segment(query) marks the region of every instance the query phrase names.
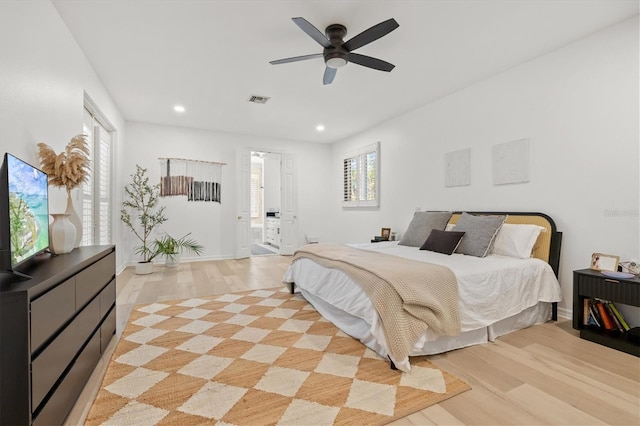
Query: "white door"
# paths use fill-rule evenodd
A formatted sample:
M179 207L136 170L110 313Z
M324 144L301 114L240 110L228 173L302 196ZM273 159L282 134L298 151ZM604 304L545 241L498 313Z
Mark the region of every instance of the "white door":
M298 232L297 211L298 207L297 198L297 182L296 167L294 154L282 154L281 177L281 208L280 217L281 239L280 254L285 255L292 255L298 246Z
M249 257L251 253L251 213L250 186L251 162L250 151L245 149L239 149L237 153L237 171L236 175L238 191L237 208L236 240L236 259Z

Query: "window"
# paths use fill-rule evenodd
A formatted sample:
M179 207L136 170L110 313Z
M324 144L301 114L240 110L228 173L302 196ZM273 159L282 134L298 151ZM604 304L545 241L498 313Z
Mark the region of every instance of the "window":
M379 150L380 146L379 142L362 148L343 160L343 207L374 207L379 205Z
M112 174L111 165L113 132L105 120L101 119L96 108L89 104L85 106L83 128L83 132L87 137L90 148L91 172L87 182L83 185L82 196L82 213L83 233L81 245L98 245L111 244L112 239L111 220L112 205L111 184L111 178Z

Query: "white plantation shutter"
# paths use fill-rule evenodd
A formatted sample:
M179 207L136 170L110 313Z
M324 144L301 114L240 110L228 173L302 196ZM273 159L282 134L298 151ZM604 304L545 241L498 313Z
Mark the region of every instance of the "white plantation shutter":
M110 165L111 153L111 135L102 126L98 125L100 132L98 140L98 158L95 159L99 166L97 173L96 186L97 197L96 197L99 207L95 213L95 231L96 244L103 245L111 243L111 219L110 215L111 209L111 169Z
M81 213L83 229L83 234L81 244L82 246L93 245L94 243L92 230L94 222L93 211L94 175L95 177L94 165L94 146L93 142L94 138L93 125L94 120L92 114L85 108L84 112L83 129L83 133L88 141L90 162L90 172L86 182L82 185L82 213Z
M90 145L91 172L88 180L83 186L82 214L83 234L81 245L99 245L110 244L112 240L111 220L112 202L112 192L111 183L112 169L111 165L113 133L106 128L89 109L85 108L83 130Z
M364 207L379 206L379 174L380 144L376 143L362 148L351 154L343 160L343 207Z
M348 158L344 160L344 193L343 201L357 201L357 190L356 186L357 178L357 158Z

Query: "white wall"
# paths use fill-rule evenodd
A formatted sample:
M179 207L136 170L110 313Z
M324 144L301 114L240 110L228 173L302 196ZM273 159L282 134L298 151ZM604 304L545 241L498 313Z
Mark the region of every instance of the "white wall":
M238 191L236 179L236 149L293 153L296 157L298 172L298 244L304 244L304 236L310 228L323 230L330 227L325 219L325 203L329 189L325 183L326 165L330 163L331 149L330 145L286 141L203 130L130 122L126 123L126 132L129 143L123 149L123 158L118 167L120 175L127 176L125 183L130 182L128 176L135 172L135 163L147 169L151 182L159 181L160 171L158 157L172 157L223 162L228 164L223 166L221 203L197 202L187 202L185 197L161 197L161 204L166 206L166 214L169 219L159 230L178 236L190 232L206 248L200 259L231 258L235 256L236 230L236 195ZM131 248L137 244L128 230L124 230L120 236L121 250L127 253L125 258L133 262L135 258Z
M639 202L639 124L638 21L637 17L529 62L387 122L333 146L331 209L332 227L325 239L340 241L366 241L384 226L403 233L416 207L428 210L540 211L550 215L564 234L560 273L564 299L560 307L565 313L572 308L572 270L588 267L592 252L616 254L625 260L640 258ZM351 150L381 140L381 205L379 209L354 211L340 208L343 154ZM530 139L531 174L529 183L497 186L492 185L491 146L522 138ZM444 153L471 147L471 185L464 187L444 188Z
M57 152L63 150L72 137L82 132L84 93L89 95L118 131L115 152L119 156L119 148L124 142L124 121L113 101L52 4L47 1L19 1L1 0L0 5L0 153L9 152L22 159L35 165L39 165L36 143L41 142L47 143ZM66 191L51 187L50 192L50 213L64 212L66 205ZM73 193L76 210L80 208L79 189ZM114 221L114 233L118 232L119 224ZM120 186L116 180L113 185Z

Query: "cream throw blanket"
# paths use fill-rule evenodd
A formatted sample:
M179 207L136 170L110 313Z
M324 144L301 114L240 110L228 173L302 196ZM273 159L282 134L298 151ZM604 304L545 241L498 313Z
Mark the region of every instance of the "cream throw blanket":
M299 248L294 255L293 262L300 258L308 258L321 265L343 271L364 289L370 298L378 314L384 330L389 353L394 360L402 360L409 356L412 348L428 327L440 335L456 336L460 334L460 322L457 280L452 271L447 267L350 247L339 244L311 244Z

